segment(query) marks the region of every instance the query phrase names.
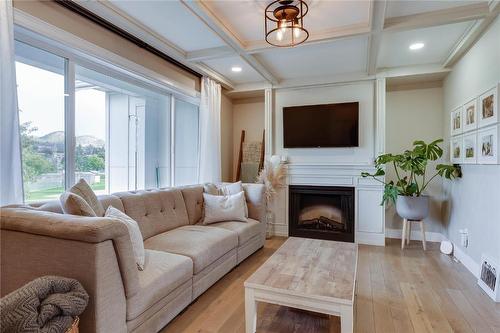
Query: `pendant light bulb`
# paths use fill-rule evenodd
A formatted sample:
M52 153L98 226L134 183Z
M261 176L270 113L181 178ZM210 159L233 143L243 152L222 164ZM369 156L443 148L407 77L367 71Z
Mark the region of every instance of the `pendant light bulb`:
M294 36L295 38L299 38L301 34L301 30L299 28L295 28L293 29L294 31Z
M277 40L282 41L283 37L283 33L281 29L277 31L277 36L276 34Z
M286 32L287 22L284 18L283 20L281 20L280 26L282 34L285 34Z

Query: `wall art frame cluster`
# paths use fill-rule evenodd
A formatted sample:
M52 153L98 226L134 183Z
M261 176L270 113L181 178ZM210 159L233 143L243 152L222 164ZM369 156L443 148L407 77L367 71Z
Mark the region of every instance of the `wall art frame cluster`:
M486 91L482 94L468 101L451 112L450 125L451 132L450 141L450 162L457 164L500 164L499 152L500 136L499 112L500 82L496 86Z

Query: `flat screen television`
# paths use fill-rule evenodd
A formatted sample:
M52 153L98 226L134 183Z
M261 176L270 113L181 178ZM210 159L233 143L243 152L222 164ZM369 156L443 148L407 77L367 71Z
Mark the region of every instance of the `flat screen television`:
M357 147L359 144L358 134L359 112L359 102L348 102L346 103L341 103L317 105L295 106L283 108L283 118L284 148L315 148L338 147Z

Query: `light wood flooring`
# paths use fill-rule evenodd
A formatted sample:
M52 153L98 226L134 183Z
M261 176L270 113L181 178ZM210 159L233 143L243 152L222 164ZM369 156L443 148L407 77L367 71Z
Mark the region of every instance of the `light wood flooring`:
M388 240L387 247L380 247L359 245L356 315L356 332L381 332L385 333L424 332L476 332L481 333L500 332L500 304L495 304L477 287L476 280L465 267L439 252L437 244L428 243L428 250L424 253L420 242L414 241L402 252L399 240ZM168 325L162 332L167 333L194 332L206 333L219 332L223 333L244 332L244 282L286 239L275 237L266 242L266 246L246 260L208 290ZM322 332L341 332L338 317L331 317L274 305L260 304L258 310L257 333L284 332L309 333Z

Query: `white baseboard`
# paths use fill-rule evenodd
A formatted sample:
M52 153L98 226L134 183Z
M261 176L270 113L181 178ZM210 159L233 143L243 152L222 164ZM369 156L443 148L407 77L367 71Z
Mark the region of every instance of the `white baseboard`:
M385 246L385 235L382 233L376 233L360 232L356 232L355 237L355 242L359 244L371 245L380 246Z
M435 242L442 242L440 241L447 239L441 233L435 232L430 232L426 231L425 235L426 237L426 241ZM402 237L402 230L400 229L394 229L386 228L386 237L389 238L401 239ZM420 226L417 226L416 223L414 227L412 224L412 229L417 228L419 229L415 230L411 231L410 239L413 240L417 240L421 241L422 239L422 234L420 230Z
M477 279L479 277L480 267L473 259L460 248L455 244L454 243L453 249L454 247L453 253L454 257L460 261Z

